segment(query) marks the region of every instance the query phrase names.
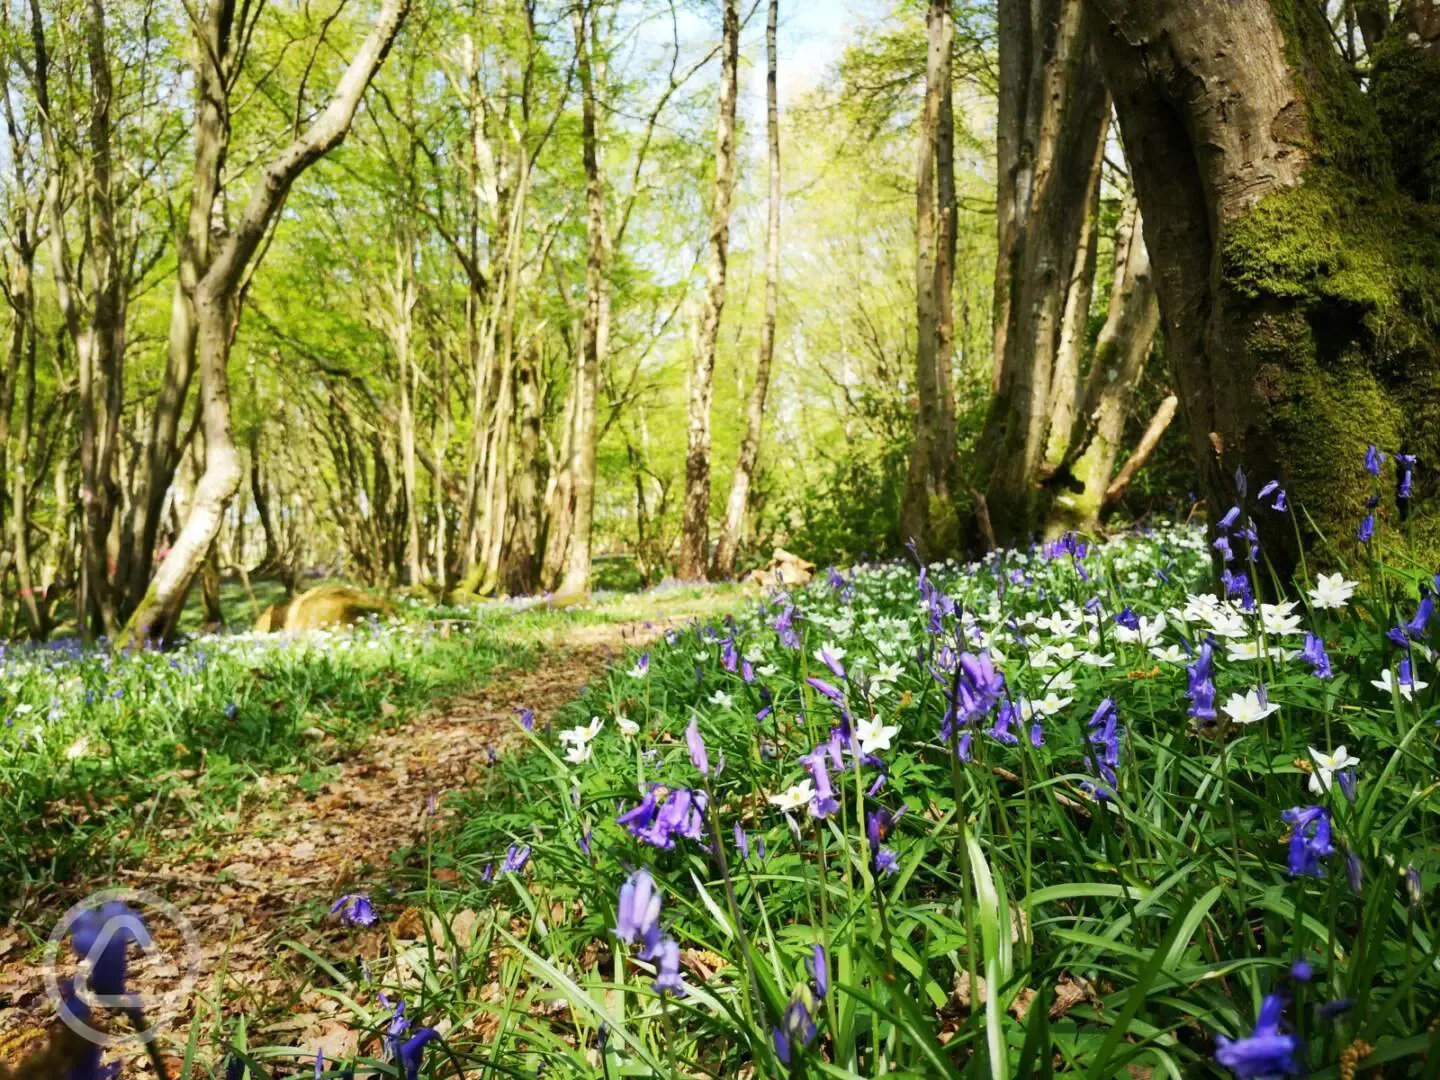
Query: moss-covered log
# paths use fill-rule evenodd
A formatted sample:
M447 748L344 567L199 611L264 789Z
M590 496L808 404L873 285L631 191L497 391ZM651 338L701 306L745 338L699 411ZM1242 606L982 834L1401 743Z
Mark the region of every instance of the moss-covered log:
M1297 0L1090 0L1098 19L1097 43L1116 109L1154 263L1170 360L1186 427L1214 519L1238 499L1236 470L1249 475L1252 489L1277 478L1329 539L1352 543L1370 487L1359 465L1368 443L1419 456L1415 497L1407 527L1427 560L1440 551L1434 465L1440 462L1440 206L1436 206L1436 125L1440 118L1440 56L1419 11L1403 13L1374 52L1374 73L1368 94L1342 63L1316 5ZM1256 513L1267 552L1283 572L1300 556L1294 529L1265 512ZM1382 542L1398 542L1398 507L1381 510Z

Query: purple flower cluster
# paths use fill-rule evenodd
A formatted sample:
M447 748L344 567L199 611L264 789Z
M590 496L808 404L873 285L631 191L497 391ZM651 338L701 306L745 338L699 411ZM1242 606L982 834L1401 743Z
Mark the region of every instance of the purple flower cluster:
M1195 661L1187 667L1188 686L1186 692L1192 704L1187 714L1196 721L1196 725L1201 731L1209 730L1215 723L1218 716L1215 706L1213 643L1208 637L1199 647Z
M1319 805L1302 808L1298 807L1284 812L1281 818L1292 826L1288 852L1289 870L1291 876L1325 876L1321 859L1334 853L1334 848L1331 842L1331 825L1328 811Z
M661 785L651 783L638 806L620 814L616 821L642 842L663 850L673 849L677 836L699 841L704 839L704 816L708 803L708 797L704 791L680 788L667 790L662 804L660 800Z
M625 944L640 945L639 960L656 960L658 974L653 986L658 993L682 997L686 992L680 973L678 942L662 933L659 922L663 899L649 871L642 868L631 875L621 887L617 908L617 925L614 930L616 937Z
M346 894L336 900L330 910L331 914L339 913L342 924L352 926L371 926L378 920L368 894Z
M955 664L953 676L946 691L948 704L940 729L941 741L949 743L959 728L972 726L989 713L1002 700L1006 690L1004 676L996 669L988 650L977 655L967 652L961 653Z
M1088 722L1088 741L1093 748L1089 755L1092 766L1101 783L1084 783L1084 790L1094 798L1101 801L1113 800L1118 787L1119 741L1123 730L1118 728L1118 709L1113 699L1107 698L1101 702Z
M1321 679L1330 679L1333 675L1329 656L1322 638L1312 632L1307 632L1301 654L1301 658L1309 664L1314 676Z

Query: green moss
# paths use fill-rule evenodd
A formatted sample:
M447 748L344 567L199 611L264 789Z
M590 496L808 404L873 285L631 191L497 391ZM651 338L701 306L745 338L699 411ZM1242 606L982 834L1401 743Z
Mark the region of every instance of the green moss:
M1440 62L1428 57L1405 40L1404 31L1397 28L1377 48L1374 55L1371 99L1391 150L1391 162L1398 184L1413 197L1425 201L1440 200Z

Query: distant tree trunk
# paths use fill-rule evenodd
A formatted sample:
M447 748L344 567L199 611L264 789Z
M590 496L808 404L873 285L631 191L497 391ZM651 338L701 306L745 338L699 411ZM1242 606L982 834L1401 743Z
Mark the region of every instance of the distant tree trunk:
M1114 271L1108 314L1097 343L1087 381L1074 422L1076 430L1067 436L1069 451L1050 483L1056 491L1044 531L1052 537L1069 529L1088 530L1098 525L1118 458L1128 412L1159 323L1159 311L1148 255L1141 233L1138 213L1132 200L1124 210L1116 232Z
M545 546L539 582L541 588L548 591L556 588L562 577L570 544L570 537L573 526L573 450L578 409L579 380L573 377L562 416L560 447L553 457L556 467L547 483L546 502L547 508ZM578 361L570 366L578 370Z
M539 512L540 508L539 477L542 423L537 356L539 343L533 342L520 350L516 387L518 436L516 446L516 473L514 485L514 519L503 560L501 582L504 591L513 596L531 594L537 589L540 564Z
M310 126L265 166L237 225L225 238L195 290L194 307L198 324L197 357L201 380L200 398L207 462L181 531L126 628L125 640L161 640L170 638L191 584L219 531L225 510L242 479L241 463L232 436L228 370L232 333L240 314L238 302L242 279L296 178L345 138L364 92L386 55L408 10L408 0L386 0L376 23L343 74L329 103ZM197 161L215 149L200 144L211 133L197 122Z
M390 288L392 310L389 317L390 335L398 363L399 416L398 431L400 449L405 545L404 570L407 583L417 587L424 579L421 557L420 518L422 507L419 493L414 404L419 384L419 374L412 354L413 332L413 315L416 299L414 272L414 241L406 221L398 225L395 276ZM408 211L397 207L394 212L398 217Z
M1213 521L1241 498L1237 476L1248 476L1250 493L1270 479L1278 480L1332 542L1351 544L1371 486L1359 464L1369 443L1418 455L1420 462L1440 461L1440 340L1433 309L1440 287L1440 233L1435 204L1440 185L1434 137L1440 118L1440 12L1426 0L1408 3L1373 54L1372 89L1367 97L1339 57L1319 6L1285 0L1240 0L1198 5L1186 0L1088 0L1101 23L1097 37L1144 220L1179 403ZM1299 560L1292 524L1247 503L1280 580ZM1418 470L1408 529L1435 555L1435 473ZM1381 507L1378 544L1385 544L1394 509Z
M927 17L928 45L926 92L918 155L916 198L916 308L917 312L916 389L918 408L901 512L902 539L915 541L923 557L953 541L953 516L950 481L953 468L953 412L949 353L954 321L950 313L954 241L953 119L951 104L951 57L953 49L953 15L950 0L931 0ZM952 173L948 180L936 178L947 166ZM941 205L948 195L950 206Z
M766 253L765 309L755 375L747 411L746 426L730 490L725 521L714 555L712 577L720 580L733 576L753 475L758 457L771 367L774 353L778 305L781 186L777 75L777 29L779 0L770 0L767 22L767 123L769 184ZM642 487L637 488L637 513L644 511Z
M685 501L683 506L682 539L676 574L683 580L705 580L709 552L711 405L719 330L725 302L731 202L735 180L735 122L738 72L739 0L723 0L722 65L716 144L716 160L709 242L710 259L699 328L689 380Z
M993 533L1000 544L1021 543L1040 523L1039 485L1043 474L1057 372L1062 385L1074 388L1076 360L1074 349L1062 356L1067 310L1088 309L1091 280L1086 274L1086 234L1092 215L1109 109L1099 70L1091 49L1089 21L1082 0L1032 0L1025 4L1001 4L1001 40L1007 57L1021 68L1002 77L1001 93L1023 93L1022 101L1005 101L1001 117L1018 127L1006 133L1009 175L1002 169L999 268L1009 279L1004 292L1006 321L999 377L977 452L975 486L983 491ZM1068 432L1070 415L1062 408L1061 421Z
M573 13L578 68L582 97L582 155L586 181L586 294L576 391L575 435L569 472L572 501L568 561L558 592L567 596L583 596L590 591L592 534L598 422L599 373L608 349L610 302L608 276L609 242L604 185L599 162L596 97L593 70L593 5L576 6Z

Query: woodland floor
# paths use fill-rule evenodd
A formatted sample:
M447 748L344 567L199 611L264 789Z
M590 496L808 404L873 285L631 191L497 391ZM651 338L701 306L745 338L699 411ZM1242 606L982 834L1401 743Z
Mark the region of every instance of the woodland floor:
M515 709L532 708L538 728L619 655L716 606L717 596L685 604L655 604L648 618L563 626L548 633L534 668L498 671L485 685L442 702L398 727L379 732L338 764L335 777L311 795L295 777L263 777L256 785L259 797L242 805L234 831L196 858L188 839L192 823L178 820L167 828L157 856L111 880L73 883L66 898L113 886L147 890L167 899L195 926L203 956L199 987L157 1043L175 1076L193 1032L200 1046L237 1014L248 1018L251 1044L259 1042L325 1049L327 1060L355 1053L359 1035L337 1019L338 1003L312 985L315 964L292 944L297 941L317 955L379 956L392 936L406 937L404 921L419 918L413 908L388 927L383 921L358 934L322 917L334 899L348 892L371 891L425 840L425 829L446 827L445 795L483 783L491 747L501 754L521 741ZM54 1012L47 998L42 957L19 930L0 926L0 1061L19 1061L43 1036ZM178 975L166 956L182 954L176 932L161 927L156 936L162 955L132 960L131 990L148 995ZM27 922L43 932L61 916L58 909L31 914ZM153 1071L138 1049L126 1053L141 1073ZM433 795L439 808L434 817L426 812Z

